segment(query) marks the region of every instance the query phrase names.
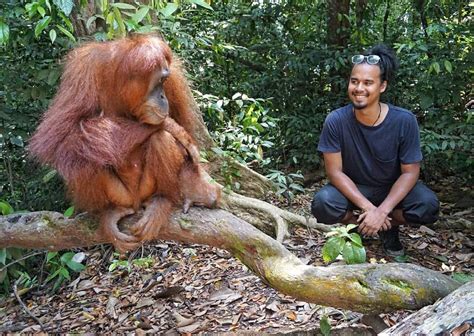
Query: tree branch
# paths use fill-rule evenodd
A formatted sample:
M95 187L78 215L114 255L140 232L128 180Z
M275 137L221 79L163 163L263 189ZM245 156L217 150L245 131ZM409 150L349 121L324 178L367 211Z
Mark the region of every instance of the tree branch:
M172 215L169 224L161 229L158 238L162 239L209 245L228 250L266 283L283 293L304 301L367 313L377 313L403 309L417 309L433 303L439 298L444 297L459 286L457 282L442 274L416 265L404 264L365 264L346 266L315 267L306 265L287 250L284 246L251 225L226 211L192 208L187 215L177 211ZM71 220L58 213L45 211L4 216L0 216L0 248L15 246L25 248L36 248L54 250L95 245L106 241L97 227L96 219L84 213ZM140 214L124 219L123 227L129 227L139 218Z

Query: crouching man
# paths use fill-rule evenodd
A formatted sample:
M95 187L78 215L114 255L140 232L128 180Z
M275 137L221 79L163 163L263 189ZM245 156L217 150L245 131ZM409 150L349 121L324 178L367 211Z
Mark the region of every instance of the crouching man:
M438 219L439 205L437 197L431 190L418 180L422 158L417 121L413 113L400 107L380 102L380 97L393 77L398 66L397 60L392 50L383 45L378 45L363 55L356 55L352 57L353 66L348 85L348 95L351 103L330 113L325 120L317 150L323 153L326 172L330 182L315 194L311 208L313 214L319 222L330 224L337 223L359 223L358 229L361 234L373 236L378 234L388 255L394 256L403 255L404 250L399 238L398 226L402 224L428 225L433 223Z

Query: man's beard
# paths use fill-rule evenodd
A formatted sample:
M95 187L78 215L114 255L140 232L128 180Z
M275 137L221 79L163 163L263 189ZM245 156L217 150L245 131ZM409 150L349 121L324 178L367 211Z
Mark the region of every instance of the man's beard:
M367 107L369 105L366 103L358 103L353 101L352 103L354 108L354 109L359 110L361 110Z

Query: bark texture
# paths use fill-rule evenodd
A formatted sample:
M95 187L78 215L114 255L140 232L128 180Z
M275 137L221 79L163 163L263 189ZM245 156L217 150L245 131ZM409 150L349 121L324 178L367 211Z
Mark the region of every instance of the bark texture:
M460 285L445 275L416 265L404 264L365 264L346 266L315 267L306 265L290 252L280 243L251 225L226 211L192 208L187 215L177 211L172 215L169 225L163 227L157 238L209 245L224 249L230 252L250 269L266 283L281 292L307 302L367 313L379 313L402 309L417 309L430 304L454 291ZM52 212L35 212L0 217L0 248L9 247L35 248L53 250L92 245L105 242L94 218L85 214L72 219L65 218L60 214ZM125 220L124 227L131 226L140 216L135 215Z
M434 304L423 308L417 312L409 316L399 323L381 333L380 335L402 336L409 335L445 335L448 331L453 335L459 335L466 331L473 330L474 324L474 281L471 281Z

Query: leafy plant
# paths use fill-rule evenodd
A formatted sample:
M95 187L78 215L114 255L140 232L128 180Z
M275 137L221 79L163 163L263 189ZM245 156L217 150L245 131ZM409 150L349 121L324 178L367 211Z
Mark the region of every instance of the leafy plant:
M320 329L321 333L325 336L329 336L331 333L331 326L327 315L323 315L320 320Z
M28 267L26 258L28 258L27 251L22 249L16 248L4 248L0 250L0 283L2 288L1 293L4 294L8 293L11 287L11 283L15 280L22 276L31 278L27 271Z
M127 259L119 259L120 255L118 253L114 253L115 260L114 258L108 268L109 272L112 272L117 269L126 269L129 274L132 270L132 266L135 266L139 268L148 268L152 266L155 262L153 258L149 257L140 258L134 259L131 262Z
M209 123L208 126L211 132L211 135L217 143L220 150L230 156L242 163L249 164L255 164L263 166L269 163L269 158L264 158L264 148L270 149L274 145L271 130L276 127L276 123L277 119L273 118L268 115L268 110L265 106L269 102L262 99L248 97L246 94L239 93L235 93L231 99L225 98L220 98L210 95L204 95L197 92L198 96L198 102L205 114Z
M14 211L13 207L7 202L3 201L0 201L0 213L3 215L8 215L13 213Z
M52 290L56 291L62 283L66 280L71 280L70 271L76 272L80 272L85 269L85 265L81 263L84 258L84 253L81 252L77 253L72 252L68 252L61 254L58 252L48 252L46 258L46 265L50 273L44 282L46 283L56 278Z
M333 229L325 235L329 238L324 245L322 251L324 262L331 262L341 255L343 259L349 264L362 263L366 262L366 252L359 234L354 232L349 232L358 226L354 224L349 224L345 227L338 227Z
M287 175L280 171L271 169L269 174L266 175L266 177L275 183L277 187L277 195L281 195L289 200L293 200L296 194L305 192L302 185L303 179L303 175L299 173L291 173Z
M461 283L467 283L474 280L474 276L469 274L456 272L457 273L453 273L451 277L455 280Z

